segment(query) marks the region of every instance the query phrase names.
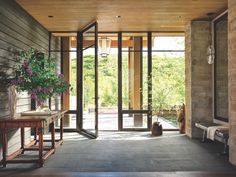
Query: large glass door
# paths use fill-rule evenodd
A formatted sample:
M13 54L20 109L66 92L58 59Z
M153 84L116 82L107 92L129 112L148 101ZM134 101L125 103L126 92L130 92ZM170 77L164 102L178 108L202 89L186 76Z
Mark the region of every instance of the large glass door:
M78 124L80 132L92 138L96 138L98 134L98 94L97 71L97 23L95 22L84 29L78 33L78 48L79 46L78 55L78 68L79 66L78 75L78 98L78 109L79 119Z
M150 129L152 121L151 100L152 89L151 88L152 83L151 76L151 53L148 49L151 44L151 33L119 33L119 48L121 54L119 57L119 130L146 130Z

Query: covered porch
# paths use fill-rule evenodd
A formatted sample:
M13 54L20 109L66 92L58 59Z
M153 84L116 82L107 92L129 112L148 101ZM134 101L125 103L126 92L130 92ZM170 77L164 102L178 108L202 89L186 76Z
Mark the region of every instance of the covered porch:
M48 101L51 109L64 109L68 111L64 120L65 130L64 134L65 140L64 144L45 164L44 168L36 169L34 165L29 164L8 165L6 169L0 169L0 175L65 176L134 176L142 175L149 176L195 176L199 175L214 176L234 176L236 171L235 167L236 163L235 104L236 55L235 51L236 37L235 33L236 3L232 0L203 1L197 0L188 1L184 0L176 1L102 1L48 1L10 0L0 2L0 45L0 69L11 73L17 62L13 56L14 52L27 49L32 47L56 59L58 73L63 73L67 82L74 85L75 91L69 95L61 95ZM152 137L150 131L155 118L153 105L159 103L155 97L154 91L158 86L154 73L154 55L160 52L168 53L179 53L184 62L184 68L180 71L185 72L184 94L185 112L185 134L179 134L177 124L167 123L174 131L165 131L161 137ZM113 89L114 95L115 115L99 114L99 110L103 105L99 93L99 81L99 60L99 38L112 38L111 46L114 50L115 62L110 66L116 75L110 85L116 85L118 89ZM229 151L228 156L217 156L223 145L216 142L202 143L198 142L202 135L202 131L194 126L198 122L216 123L228 127L229 137L228 143ZM154 38L159 36L180 37L184 40L183 48L174 48L164 49L154 48ZM1 83L0 88L0 120L11 115L9 89ZM19 113L35 109L35 105L28 93L22 93L18 95L16 112ZM9 155L21 146L19 140L20 130L11 130L8 134L9 147L8 151ZM31 129L25 129L25 142L29 142L31 137ZM78 133L82 132L96 139L89 139ZM71 74L73 61L75 65L75 75ZM103 121L105 127L103 131L98 130ZM92 57L86 57L88 49L92 53ZM88 67L85 62L92 62L93 68ZM76 82L71 82L72 77Z

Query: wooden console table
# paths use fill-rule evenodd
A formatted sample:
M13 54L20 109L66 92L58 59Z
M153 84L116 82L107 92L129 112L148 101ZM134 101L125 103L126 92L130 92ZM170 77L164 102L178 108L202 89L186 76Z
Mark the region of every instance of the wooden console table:
M2 146L2 152L3 158L0 163L5 168L7 163L36 163L41 167L42 167L44 162L49 156L53 154L58 146L62 144L63 140L63 123L62 118L63 120L64 114L68 111L58 111L50 115L21 116L14 119L10 119L8 118L4 119L0 119L0 129ZM11 129L12 128L20 128L21 130L21 148L10 155L7 155L8 144L7 135L7 129ZM24 138L25 140L24 133L24 128L26 128L27 127L34 128L35 130L35 136L33 141L32 141L27 145L25 145ZM21 154L22 154L26 151L38 151L38 158L36 159L30 159L28 160L24 159L18 160L14 158ZM60 139L56 140L55 137L55 124L54 126L55 121L60 119ZM51 139L49 140L44 140L43 137L44 128L47 128L45 127L50 127L51 133ZM51 147L47 148L42 144L45 142L51 142ZM43 151L48 151L44 154L43 155ZM37 140L37 136L38 134L38 138Z

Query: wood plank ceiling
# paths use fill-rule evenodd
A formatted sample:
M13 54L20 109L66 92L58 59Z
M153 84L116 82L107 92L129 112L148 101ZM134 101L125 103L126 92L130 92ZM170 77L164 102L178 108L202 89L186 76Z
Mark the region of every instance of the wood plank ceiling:
M206 13L214 13L215 15L227 9L227 0L16 0L21 6L39 22L50 31L77 31L87 24L95 20L98 20L99 31L167 31L184 31L187 23L192 20L203 19L209 19ZM120 19L116 17L120 15ZM48 16L54 16L51 18Z

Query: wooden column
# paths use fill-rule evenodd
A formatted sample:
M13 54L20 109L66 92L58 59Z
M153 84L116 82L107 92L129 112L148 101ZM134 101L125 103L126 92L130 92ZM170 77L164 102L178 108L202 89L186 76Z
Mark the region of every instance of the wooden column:
M64 80L69 83L70 83L71 73L71 71L70 52L63 52L63 70ZM63 104L62 106L63 110L70 110L70 95L67 94L66 96L64 93L63 98ZM62 50L65 51L69 51L70 49L70 38L68 37L62 37ZM64 126L70 126L70 119L69 115L65 115L65 118L63 120Z
M140 110L142 106L142 86L141 82L142 74L141 70L142 62L141 53L140 53L142 45L142 37L133 37L133 47L130 49L134 51L134 52L131 51L129 55L129 88L130 108L134 110ZM137 127L142 127L143 125L143 119L142 115L138 114L134 114L134 126Z

